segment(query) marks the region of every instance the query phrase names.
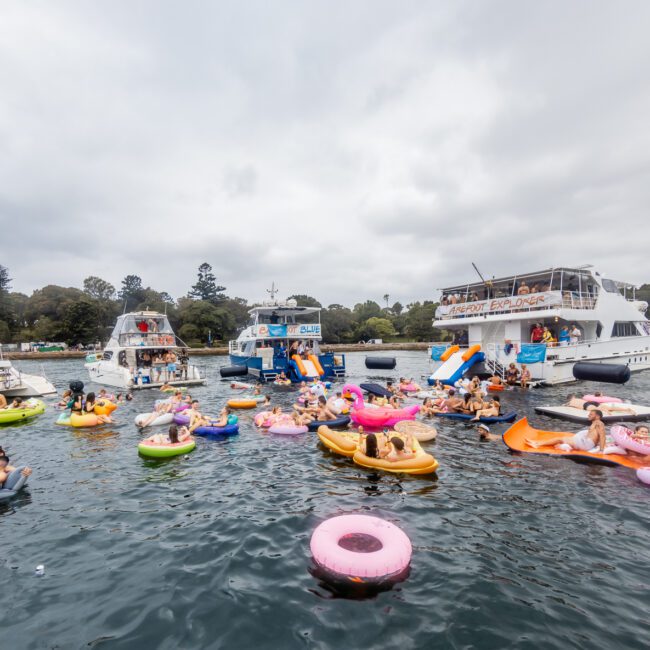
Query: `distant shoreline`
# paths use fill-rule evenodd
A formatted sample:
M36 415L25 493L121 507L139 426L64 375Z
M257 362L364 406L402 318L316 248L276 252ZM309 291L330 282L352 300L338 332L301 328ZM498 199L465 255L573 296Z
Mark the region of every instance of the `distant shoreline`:
M390 343L366 345L360 344L324 344L320 346L323 351L344 352L364 351L371 354L377 351L426 351L430 343L418 342L400 342L396 343ZM58 352L4 352L3 357L10 360L52 360L84 358L92 351L79 351L67 350ZM211 348L196 348L190 349L190 356L228 356L228 349L225 345Z

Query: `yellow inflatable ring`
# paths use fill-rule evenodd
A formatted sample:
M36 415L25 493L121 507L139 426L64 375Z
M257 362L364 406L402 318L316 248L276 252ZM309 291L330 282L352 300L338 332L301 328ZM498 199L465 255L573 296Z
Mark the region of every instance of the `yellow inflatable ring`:
M255 408L258 404L256 400L236 399L231 399L227 401L227 405L231 408L238 409L250 409Z

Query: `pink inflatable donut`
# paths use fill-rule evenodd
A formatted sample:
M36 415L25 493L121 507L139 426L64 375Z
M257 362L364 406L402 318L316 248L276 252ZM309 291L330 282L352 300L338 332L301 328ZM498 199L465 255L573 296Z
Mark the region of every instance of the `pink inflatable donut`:
M632 437L633 432L629 429L621 425L614 425L611 429L611 435L617 445L625 449L644 455L650 455L650 443L643 443L637 440Z
M593 402L598 404L605 403L622 403L622 399L618 398L600 395L601 396L589 395L584 395L583 398L586 401Z
M639 480L644 483L650 485L650 467L644 467L638 469L636 473Z
M312 554L316 563L328 571L341 576L380 579L399 573L409 566L412 551L410 540L402 530L393 524L378 518L364 515L342 515L327 520L319 525L313 533L310 545ZM353 550L362 546L366 547L361 551Z
M268 429L269 433L281 435L297 435L305 433L309 430L307 426L302 426L286 424L274 424Z
M399 389L403 392L415 392L421 389L418 388L418 387L411 383L407 383L409 384L400 384Z

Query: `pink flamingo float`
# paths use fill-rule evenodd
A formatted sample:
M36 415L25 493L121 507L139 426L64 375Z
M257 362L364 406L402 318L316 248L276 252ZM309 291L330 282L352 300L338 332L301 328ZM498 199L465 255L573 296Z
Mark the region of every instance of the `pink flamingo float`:
M420 409L420 405L414 405L406 408L396 409L386 407L366 408L363 399L362 391L359 386L347 384L343 388L343 394L352 394L356 397L350 415L353 422L360 425L377 428L386 427L390 427L400 421L407 420L414 420L416 415Z

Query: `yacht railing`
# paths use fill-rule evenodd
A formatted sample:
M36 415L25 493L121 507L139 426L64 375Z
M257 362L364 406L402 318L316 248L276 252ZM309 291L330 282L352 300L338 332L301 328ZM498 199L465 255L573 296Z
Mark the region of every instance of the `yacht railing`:
M136 347L140 346L153 347L172 347L176 346L176 338L173 334L157 333L150 332L148 333L134 333L120 334L118 340L119 345L123 347Z
M450 320L509 313L521 313L560 309L568 309L591 310L595 309L597 302L597 296L592 293L567 291L551 291L531 294L508 296L501 296L479 301L462 302L462 297L455 303L444 305L439 305L435 313L436 320Z

